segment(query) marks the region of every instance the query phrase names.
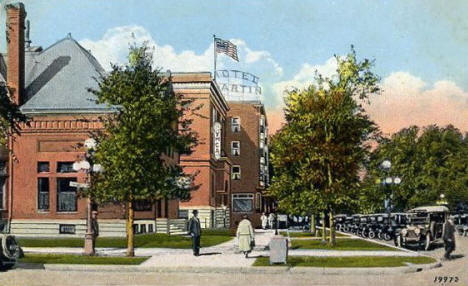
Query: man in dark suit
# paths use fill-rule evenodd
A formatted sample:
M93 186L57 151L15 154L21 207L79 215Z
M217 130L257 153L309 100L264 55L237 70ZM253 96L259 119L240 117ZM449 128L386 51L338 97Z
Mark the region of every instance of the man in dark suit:
M192 238L193 255L198 256L200 255L200 243L201 231L200 222L198 216L198 212L197 210L193 210L193 215L191 219L189 221L188 231Z
M443 225L442 237L444 242L445 250L444 259L446 260L450 260L451 258L451 254L455 249L455 228L454 224L452 220L446 217L445 223Z

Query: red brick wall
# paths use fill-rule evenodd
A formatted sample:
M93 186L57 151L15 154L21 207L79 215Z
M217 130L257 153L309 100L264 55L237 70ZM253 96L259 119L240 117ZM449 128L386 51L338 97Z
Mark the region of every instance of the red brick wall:
M241 180L231 180L231 194L242 193L249 193L254 194L253 212L247 214L255 226L259 226L261 211L256 209L256 193L259 192L261 193L264 188L259 186L259 171L260 165L259 160L260 156L259 151L259 123L262 110L258 104L237 102L229 102L230 108L228 112L228 123L226 139L228 146L226 150L233 166L240 165L241 169ZM239 133L232 132L231 125L231 117L239 117L240 121L241 129ZM231 141L240 141L240 156L233 156L231 153ZM241 220L244 213L233 212L231 220L234 223Z

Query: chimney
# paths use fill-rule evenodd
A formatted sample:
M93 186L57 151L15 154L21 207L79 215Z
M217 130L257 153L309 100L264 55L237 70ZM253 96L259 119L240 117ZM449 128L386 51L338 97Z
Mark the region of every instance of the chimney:
M21 105L25 82L25 40L24 36L26 12L23 3L17 3L6 5L7 15L6 27L8 60L7 69L7 83L12 99L17 105Z

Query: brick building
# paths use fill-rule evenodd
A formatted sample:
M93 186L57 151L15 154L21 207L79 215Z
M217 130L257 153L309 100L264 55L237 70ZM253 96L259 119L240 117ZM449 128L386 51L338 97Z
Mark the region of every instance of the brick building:
M186 114L187 117L193 120L191 127L198 135L199 144L190 155L182 155L180 161L185 173L194 175L194 185L197 189L192 191L190 201L180 202L181 217L189 217L194 209L199 210L199 216L202 228L229 226L229 200L231 184L230 172L231 168L231 161L226 155L226 134L227 114L229 107L221 91L209 72L196 72L192 73L174 73L172 79L175 92L193 100L192 108L200 108L195 112Z
M20 107L21 111L30 118L30 123L22 126L21 134L8 143L12 153L7 160L8 153L0 152L0 181L3 185L0 204L2 218L12 233L24 236L50 236L65 235L83 237L86 226L86 200L79 197L76 188L70 187L70 181L85 182L85 173L72 171L72 163L83 157L85 151L76 147L89 137L90 131L102 128L98 116L114 111L105 105L97 105L93 100L93 95L86 89L98 87L95 78L103 74L104 70L93 56L76 42L70 35L44 50L40 47L32 47L24 32L26 13L22 3L7 5L7 53L0 56L0 80L6 81L11 96ZM137 231L157 231L165 232L169 229L178 227L178 221L174 220L172 226L168 219L178 218L178 201L174 201L136 202L135 221ZM119 204L103 206L99 208L100 232L102 236L125 236L125 209ZM179 159L178 154L171 154L165 158L169 164L177 164ZM8 165L8 172L1 168Z
M268 212L272 211L273 201L264 194L269 184L268 155L268 123L263 104L259 101L229 101L230 110L228 112L229 124L226 134L226 139L228 147L228 156L232 162L231 179L231 202L232 214L231 218L234 223L240 221L243 214L247 214L252 221L254 226L259 226L261 213L265 211Z

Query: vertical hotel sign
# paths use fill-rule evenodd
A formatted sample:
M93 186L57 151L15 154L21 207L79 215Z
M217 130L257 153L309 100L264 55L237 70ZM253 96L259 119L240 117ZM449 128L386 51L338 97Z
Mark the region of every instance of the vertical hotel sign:
M221 157L221 130L222 128L221 123L217 122L215 122L213 127L214 131L214 156L216 160L219 160Z

